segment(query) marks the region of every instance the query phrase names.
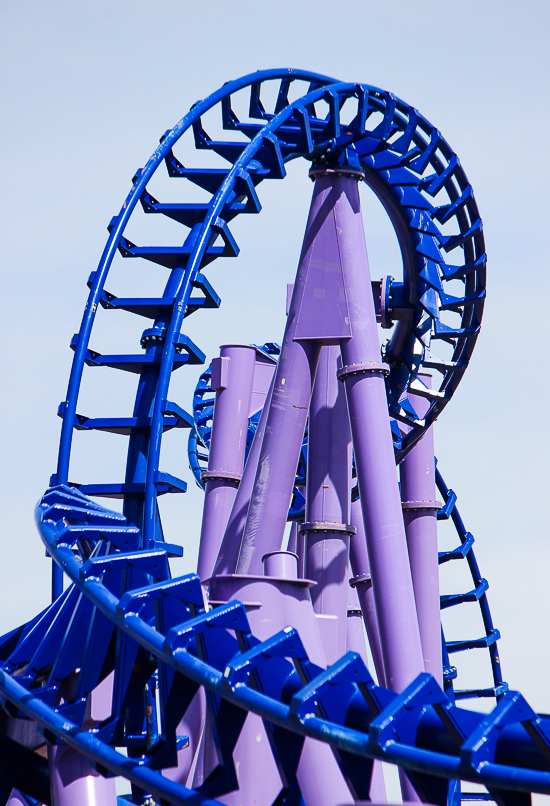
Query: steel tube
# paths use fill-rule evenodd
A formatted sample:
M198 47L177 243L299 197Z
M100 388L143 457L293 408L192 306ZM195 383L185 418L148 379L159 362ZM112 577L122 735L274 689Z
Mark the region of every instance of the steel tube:
M220 357L212 363L212 387L216 392L208 467L203 477L206 483L198 562L198 573L201 579L208 579L212 574L236 495L243 470L248 426L248 419L253 385L256 354L256 348L248 345L225 345L220 348Z
M272 551L277 551L281 548L307 416L320 348L320 344L313 341L298 341L294 339L300 306L300 287L304 280L304 262L302 261L298 271L280 357L275 374L273 393L267 416L266 427L261 449L237 566L237 574L262 574L261 557Z
M251 446L242 477L233 505L219 551L213 575L230 574L236 571L246 519L258 466L259 458L266 426L275 377L273 377Z
M305 536L305 576L318 584L311 591L314 610L320 615L335 616L337 620L335 647L327 647L327 655L341 657L346 651L349 545L351 531L348 525L350 517L351 463L352 458L351 437L344 390L336 377L340 352L338 345L322 347L311 400L308 431L308 459L306 497L306 522L299 529Z
M439 506L435 500L436 495L433 427L430 427L400 465L401 494L405 527L425 669L435 677L441 687L443 687L439 578L437 531L437 510ZM408 397L419 418L423 417L429 406L429 401L420 395L409 393ZM419 374L419 379L427 388L431 388L431 375Z
M350 544L350 563L352 575L351 582L356 589L363 617L370 648L373 658L376 674L380 685L385 685L385 677L383 661L373 588L367 549L363 518L360 499L356 499L351 505L351 522L356 528L356 533Z
M98 773L92 761L72 748L62 745L48 745L48 754L52 806L73 806L77 804L84 806L116 806L117 800L114 778L105 778Z
M327 242L331 237L339 257L349 311L351 337L341 339L343 369L339 373L345 384L368 549L386 678L389 687L399 692L424 669L397 479L384 380L384 366L381 362L370 276L356 176L322 172L316 177L314 194L321 198L317 223L318 232L325 228Z

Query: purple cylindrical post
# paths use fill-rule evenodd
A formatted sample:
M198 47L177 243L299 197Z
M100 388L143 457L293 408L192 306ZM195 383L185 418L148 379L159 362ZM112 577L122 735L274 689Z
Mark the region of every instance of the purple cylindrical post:
M430 428L400 464L401 495L409 555L425 668L443 687L438 553L437 532L437 511L441 506L436 500L433 426ZM419 418L424 417L430 402L421 395L409 393L408 397ZM419 374L417 384L421 390L423 385L428 391L431 387L431 375Z
M355 652L360 655L368 668L368 663L363 616L356 586L349 584L348 589L347 634L346 650ZM380 761L374 760L369 794L372 801L382 803L386 802L386 792L383 771Z
M356 528L356 533L350 544L350 564L352 576L350 583L356 590L362 613L379 685L385 685L385 678L383 661L377 617L366 540L360 499L356 498L351 504L351 522Z
M265 576L283 579L298 579L298 555L290 551L279 551L269 553L262 558Z
M313 584L310 580L281 577L246 575L222 575L211 580L211 592L216 601L228 601L236 598L245 605L251 630L256 639L263 641L289 626L296 627L311 662L323 668L327 667L317 618L312 608L309 590ZM281 784L260 718L250 713L233 756L235 763L239 765L239 792L223 796L223 801L231 806L256 802L261 806L274 802ZM336 806L350 800L350 791L340 770L331 748L325 743L306 737L297 770L297 776L305 803L317 806ZM279 554L289 556L285 551Z
M346 650L348 587L349 545L350 536L355 530L349 526L350 514L351 464L352 457L351 436L344 389L336 377L340 355L339 345L322 347L311 400L308 430L308 453L306 499L306 521L299 529L305 536L305 576L318 584L310 591L315 612L320 615L337 617L336 645L326 649L327 655L336 659L342 656Z
M216 394L208 467L202 477L206 484L198 563L198 573L201 579L208 579L212 574L243 471L250 403L253 385L256 354L256 349L249 345L225 345L220 348L220 357L213 360L211 385Z
M105 778L98 773L92 762L72 748L65 745L48 745L48 754L52 806L73 806L77 804L84 806L116 806L117 800L114 778Z
M240 485L235 498L220 548L213 575L230 574L235 572L237 565L246 519L258 466L259 458L266 426L275 377L273 376L247 459Z
M342 367L338 374L345 384L368 549L387 686L399 692L424 669L395 463L384 378L387 367L381 362L372 290L359 197L357 178L339 170L329 171L318 169L314 194L321 200L316 223L318 231L325 230L327 243L331 238L338 253L345 288L351 334L341 339Z

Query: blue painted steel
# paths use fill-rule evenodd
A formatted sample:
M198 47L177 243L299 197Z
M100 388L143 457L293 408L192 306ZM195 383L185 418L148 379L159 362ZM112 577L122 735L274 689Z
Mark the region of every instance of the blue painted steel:
M474 587L470 592L441 597L441 609L465 602L478 601L486 636L477 639L461 641L446 641L447 658L444 664L444 678L446 685L452 685L452 681L456 676L456 668L448 662L448 655L469 649L488 648L489 652L493 682L493 687L453 691L457 699L495 696L499 698L508 691L508 685L503 679L497 641L501 634L494 627L486 593L489 586L487 580L481 576L473 548L474 538L466 529L456 505L457 494L447 486L436 463L436 485L443 499L443 506L437 516L440 521L451 518L460 541L459 546L453 550L440 552L439 559L440 565L456 559L466 559Z

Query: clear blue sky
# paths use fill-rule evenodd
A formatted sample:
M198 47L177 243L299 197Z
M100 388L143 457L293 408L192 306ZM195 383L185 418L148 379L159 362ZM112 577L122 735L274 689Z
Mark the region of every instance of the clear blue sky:
M136 169L146 161L159 139L194 103L228 80L260 68L294 66L383 87L414 105L441 130L458 154L473 186L484 223L489 262L488 302L482 332L469 372L436 428L437 453L448 483L456 490L467 527L474 533L482 572L490 581L490 600L495 622L502 632L501 653L505 678L528 697L535 709L550 711L550 695L546 682L548 614L548 418L544 407L549 397L547 328L549 175L547 158L549 5L545 2L480 0L375 3L365 0L342 4L281 0L276 3L211 1L201 5L184 1L96 0L92 3L20 0L2 5L2 244L2 464L1 632L32 616L49 601L49 568L33 522L33 509L55 468L59 423L55 410L64 397L72 353L67 346L79 323L86 297L86 279L99 260L111 216L118 212ZM259 341L281 339L285 286L295 270L311 189L301 167L273 190L263 215L240 231L241 258L233 264L213 269L210 278L225 302L218 314L190 323L189 332L211 358L219 344L230 340ZM201 501L187 470L184 439L180 433L166 450L167 470L188 479L191 492L169 503L170 538L186 544L187 557L179 570L192 568ZM83 390L79 411L92 416L127 415L135 378L130 375L120 401L107 380L93 378ZM109 436L95 443L93 457L83 442L72 475L78 481L110 481L111 451L121 460L124 439ZM366 225L375 277L385 273L385 232L375 210ZM136 338L118 330L123 320L111 320L92 342L94 349L137 348ZM195 376L180 380L178 403L188 408ZM469 627L458 624L455 637L467 637Z

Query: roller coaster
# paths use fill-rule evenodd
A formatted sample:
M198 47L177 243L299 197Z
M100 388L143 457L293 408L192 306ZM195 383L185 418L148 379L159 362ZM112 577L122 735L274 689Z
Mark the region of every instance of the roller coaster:
M504 682L486 589L466 526L434 455L433 427L463 377L478 337L485 299L486 259L481 218L466 174L447 140L417 110L383 89L284 68L255 73L222 85L164 134L114 219L98 266L88 279L89 293L79 331L70 342L74 355L66 396L57 411L62 423L57 467L35 512L38 530L52 563L52 602L43 612L0 639L0 803L99 806L217 804L232 806L337 806L387 802L382 762L398 766L404 801L457 806L463 801L493 801L502 806L528 806L532 792L550 794L550 722ZM261 213L260 184L285 178L287 164L303 158L314 189L295 281L288 289L286 328L279 344L225 344L211 360L182 330L185 318L221 304L206 272L213 260L238 257L238 216ZM205 490L201 535L184 532L187 545L200 543L197 573L173 577L170 562L184 551L163 532L159 496L186 493L186 481L160 468L164 432L188 428L189 478ZM74 431L99 431L128 438L126 466L117 483L71 478ZM371 278L361 211L360 186L373 191L391 220L402 256L402 277ZM137 375L134 409L125 417L91 417L78 412L81 382L99 366ZM148 320L136 354L99 353L92 348L94 320L120 310ZM129 239L128 225L144 214L155 225L167 217L185 229L179 246L138 245ZM442 630L442 612L469 604L478 607L482 629L469 640ZM157 296L139 296L130 259L166 268L168 278ZM189 412L169 397L172 372L202 366ZM475 650L485 654L490 682L459 689L460 658ZM187 201L160 202L147 187L162 164ZM465 591L441 595L439 580L459 562L472 580ZM453 527L454 542L439 550L438 523ZM116 258L123 268L114 281L129 288L116 296L108 274Z

